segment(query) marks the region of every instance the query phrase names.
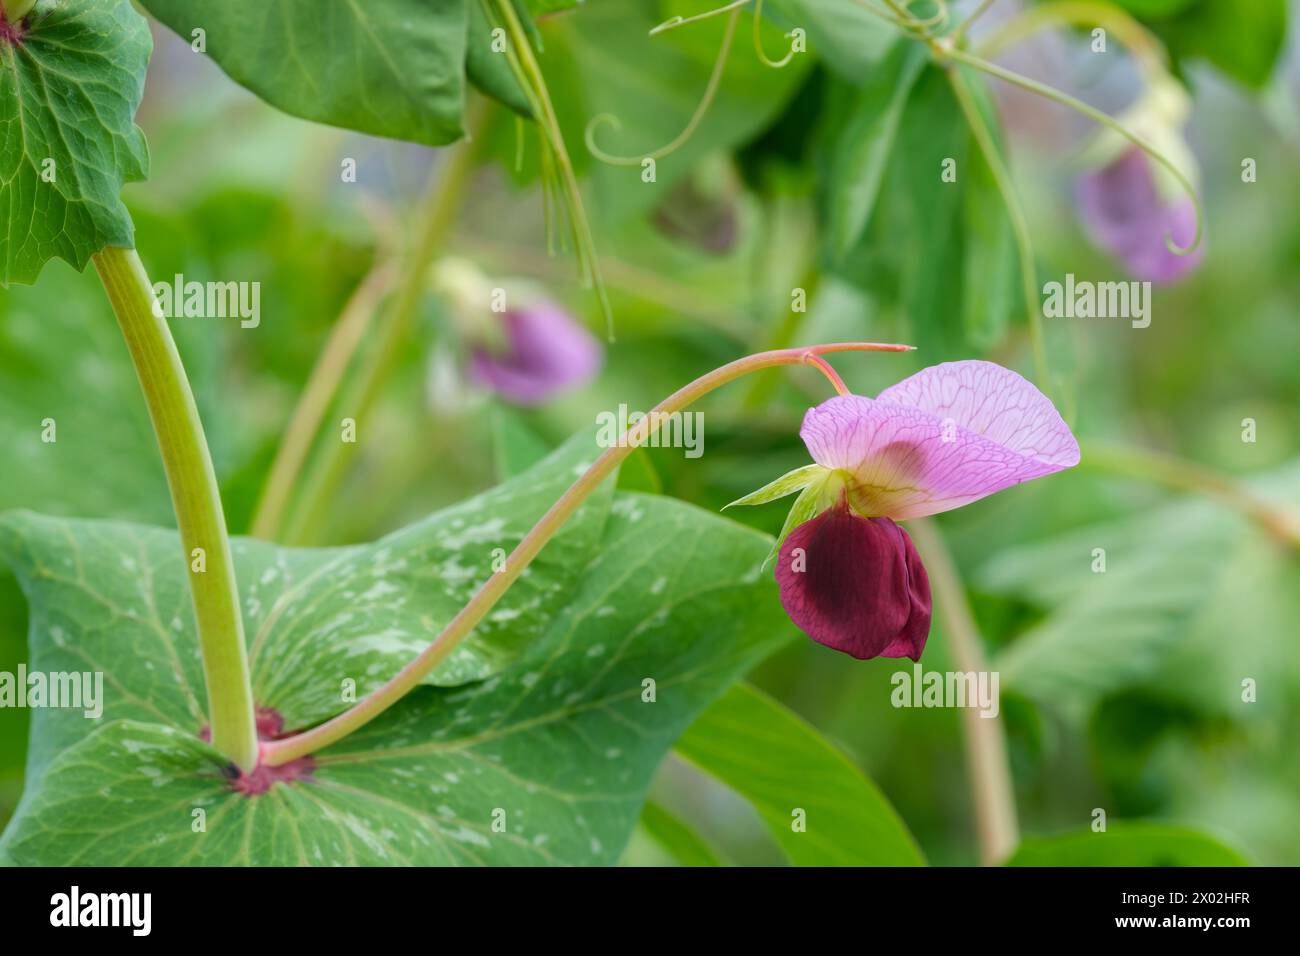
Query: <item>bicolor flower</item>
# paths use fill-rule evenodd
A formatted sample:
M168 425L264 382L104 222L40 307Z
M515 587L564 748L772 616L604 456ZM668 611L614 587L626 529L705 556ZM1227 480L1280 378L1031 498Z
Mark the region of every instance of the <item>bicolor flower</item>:
M575 318L529 283L514 281L496 283L483 276L471 263L450 258L438 264L434 276L435 287L450 300L452 320L460 335L468 378L514 404L532 406L543 404L558 393L584 385L598 372L603 360L603 347Z
M1193 270L1203 257L1203 246L1183 256L1167 248L1166 236L1185 249L1196 236L1196 209L1192 199L1172 173L1122 135L1105 128L1084 153L1083 161L1088 170L1076 182L1076 197L1082 223L1092 242L1123 263L1136 279L1158 283L1173 282ZM1189 112L1189 100L1183 88L1170 78L1154 81L1146 94L1117 120L1161 153L1194 184L1197 177L1197 164L1179 130Z
M1071 467L1079 462L1079 445L1049 399L1017 373L985 361L961 361L932 366L881 392L875 399L851 394L834 397L807 412L800 432L813 461L734 503L757 504L799 492L774 550L781 602L794 623L814 640L863 660L879 656L920 658L930 629L931 599L927 574L910 537L896 522L951 510L1017 484Z
M470 376L508 401L522 405L542 405L554 395L584 384L594 376L602 363L602 348L595 338L572 317L553 302L538 297L499 314L502 336L494 344L486 339L471 346Z

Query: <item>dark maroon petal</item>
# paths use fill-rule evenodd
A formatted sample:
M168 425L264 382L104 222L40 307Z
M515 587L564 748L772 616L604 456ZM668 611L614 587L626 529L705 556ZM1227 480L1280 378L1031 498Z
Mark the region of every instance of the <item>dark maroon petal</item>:
M915 661L919 661L930 631L932 612L932 603L928 575L914 545L904 529L895 526L905 551L911 614L903 630L881 653L881 657L907 657Z
M794 529L783 543L775 571L783 606L794 623L816 641L860 659L886 655L920 657L931 619L928 580L908 536L889 518L862 518L842 503Z

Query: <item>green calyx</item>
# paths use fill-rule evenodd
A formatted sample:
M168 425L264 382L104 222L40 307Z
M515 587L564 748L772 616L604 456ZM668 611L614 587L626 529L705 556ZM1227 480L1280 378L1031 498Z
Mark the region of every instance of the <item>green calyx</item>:
M795 528L822 513L840 499L848 485L848 474L841 469L830 469L817 464L811 464L794 470L724 507L756 505L766 503L799 492L797 497L763 565L765 569L777 555L785 539Z

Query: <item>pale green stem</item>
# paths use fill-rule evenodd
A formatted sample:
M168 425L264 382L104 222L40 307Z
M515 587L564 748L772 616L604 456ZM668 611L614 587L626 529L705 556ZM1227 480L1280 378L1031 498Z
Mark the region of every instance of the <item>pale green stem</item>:
M1075 110L1090 119L1115 131L1162 165L1178 182L1194 205L1196 213L1196 233L1187 247L1178 246L1169 232L1165 237L1166 246L1174 253L1180 255L1188 254L1200 244L1203 230L1203 213L1199 197L1191 183L1177 166L1149 143L1109 115L1066 93L936 40L937 54L965 64Z
M385 684L348 710L309 731L265 745L263 762L272 766L312 753L338 741L381 714L417 686L465 639L587 497L674 412L679 412L721 386L760 369L786 365L811 364L821 369L818 359L821 354L846 351L907 351L907 346L866 343L841 343L760 353L734 361L703 376L669 396L623 435L619 442L606 450L563 494L520 542L506 560L505 569L491 576L429 646Z
M1017 245L1022 292L1028 320L1037 379L1041 389L1050 399L1054 392L1047 355L1042 312L1037 290L1035 265L1028 223L1011 180L1010 173L1002 159L988 127L959 71L954 69L948 71L949 80L963 113L990 170L1007 211Z
M523 26L511 0L496 0L498 12L511 40L508 53L534 110L539 127L545 136L555 163L571 221L576 249L586 277L593 287L605 318L608 341L614 342L614 329L612 309L604 282L592 232L578 185L577 179L543 75Z
M469 138L451 149L446 168L436 172L415 216L415 237L406 254L396 291L378 326L378 340L371 348L337 407L344 416L354 419L359 431L369 426L368 416L379 397L383 386L402 353L421 302L426 293L429 267L461 204L480 139L475 134L482 122L482 106L471 116ZM288 544L306 543L347 471L358 445L335 437L325 441L307 471L283 536Z
M964 707L961 711L963 739L975 818L980 861L983 866L994 866L1004 862L1018 844L1018 827L1013 785L1001 715L991 718L978 708ZM907 523L927 570L937 611L943 623L943 633L948 642L954 668L959 672L978 673L988 671L977 626L966 598L958 570L937 528L930 519L919 519Z
M391 286L394 272L389 264L384 264L373 269L356 289L333 327L287 426L268 476L251 525L251 535L268 540L275 540L281 528L285 509L323 421L349 365L367 330L380 302Z
M35 6L36 0L0 0L0 5L5 15L5 19L12 23L19 23L31 10Z
M1172 488L1207 495L1238 511L1290 547L1300 549L1300 512L1284 503L1271 501L1258 495L1255 491L1231 477L1177 457L1136 447L1101 443L1088 443L1083 449L1080 465L1084 469L1162 484Z
M94 255L94 263L125 338L155 431L170 490L189 579L204 671L213 746L242 769L256 766L258 750L254 711L236 578L216 477L197 407L166 319L161 316L150 282L136 250L108 247Z

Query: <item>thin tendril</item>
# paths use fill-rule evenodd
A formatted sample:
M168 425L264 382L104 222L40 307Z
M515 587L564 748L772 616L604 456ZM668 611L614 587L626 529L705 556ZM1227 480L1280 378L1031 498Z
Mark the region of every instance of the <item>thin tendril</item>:
M599 160L611 165L636 166L648 159L657 160L673 153L693 135L716 95L734 34L739 14L738 5L733 3L724 36L707 87L693 115L681 133L669 143L652 152L636 156L621 156L605 152L594 141L594 133L599 125L612 125L616 130L621 128L621 122L612 114L599 114L590 120L584 134L584 140L590 153Z
M954 42L964 37L974 23L989 9L994 0L982 0L978 7L965 19L956 27L952 35Z
M764 49L761 37L762 11L763 0L755 0L755 5L753 17L753 42L755 51L758 58L763 64L771 68L778 69L783 68L791 62L795 54L793 46L782 59L774 61L768 57Z
M991 75L1066 106L1117 132L1159 163L1173 175L1193 203L1196 216L1196 232L1190 244L1184 247L1178 245L1170 231L1165 233L1165 244L1171 253L1182 256L1193 252L1201 242L1203 230L1203 214L1200 201L1193 186L1181 170L1148 142L1107 114L1064 92L960 50L953 48L945 50L947 56Z
M748 4L751 0L732 0L734 1L724 6L690 17L684 17L680 15L674 16L651 29L649 35L654 36L682 26L701 21L726 13L735 11Z
M1011 176L998 151L989 129L977 107L963 77L954 69L947 74L958 102L1002 197L1016 240L1024 295L1036 372L1040 386L1050 399L1054 391L1048 363L1040 303L1038 298L1031 239L1027 222L1011 181Z

